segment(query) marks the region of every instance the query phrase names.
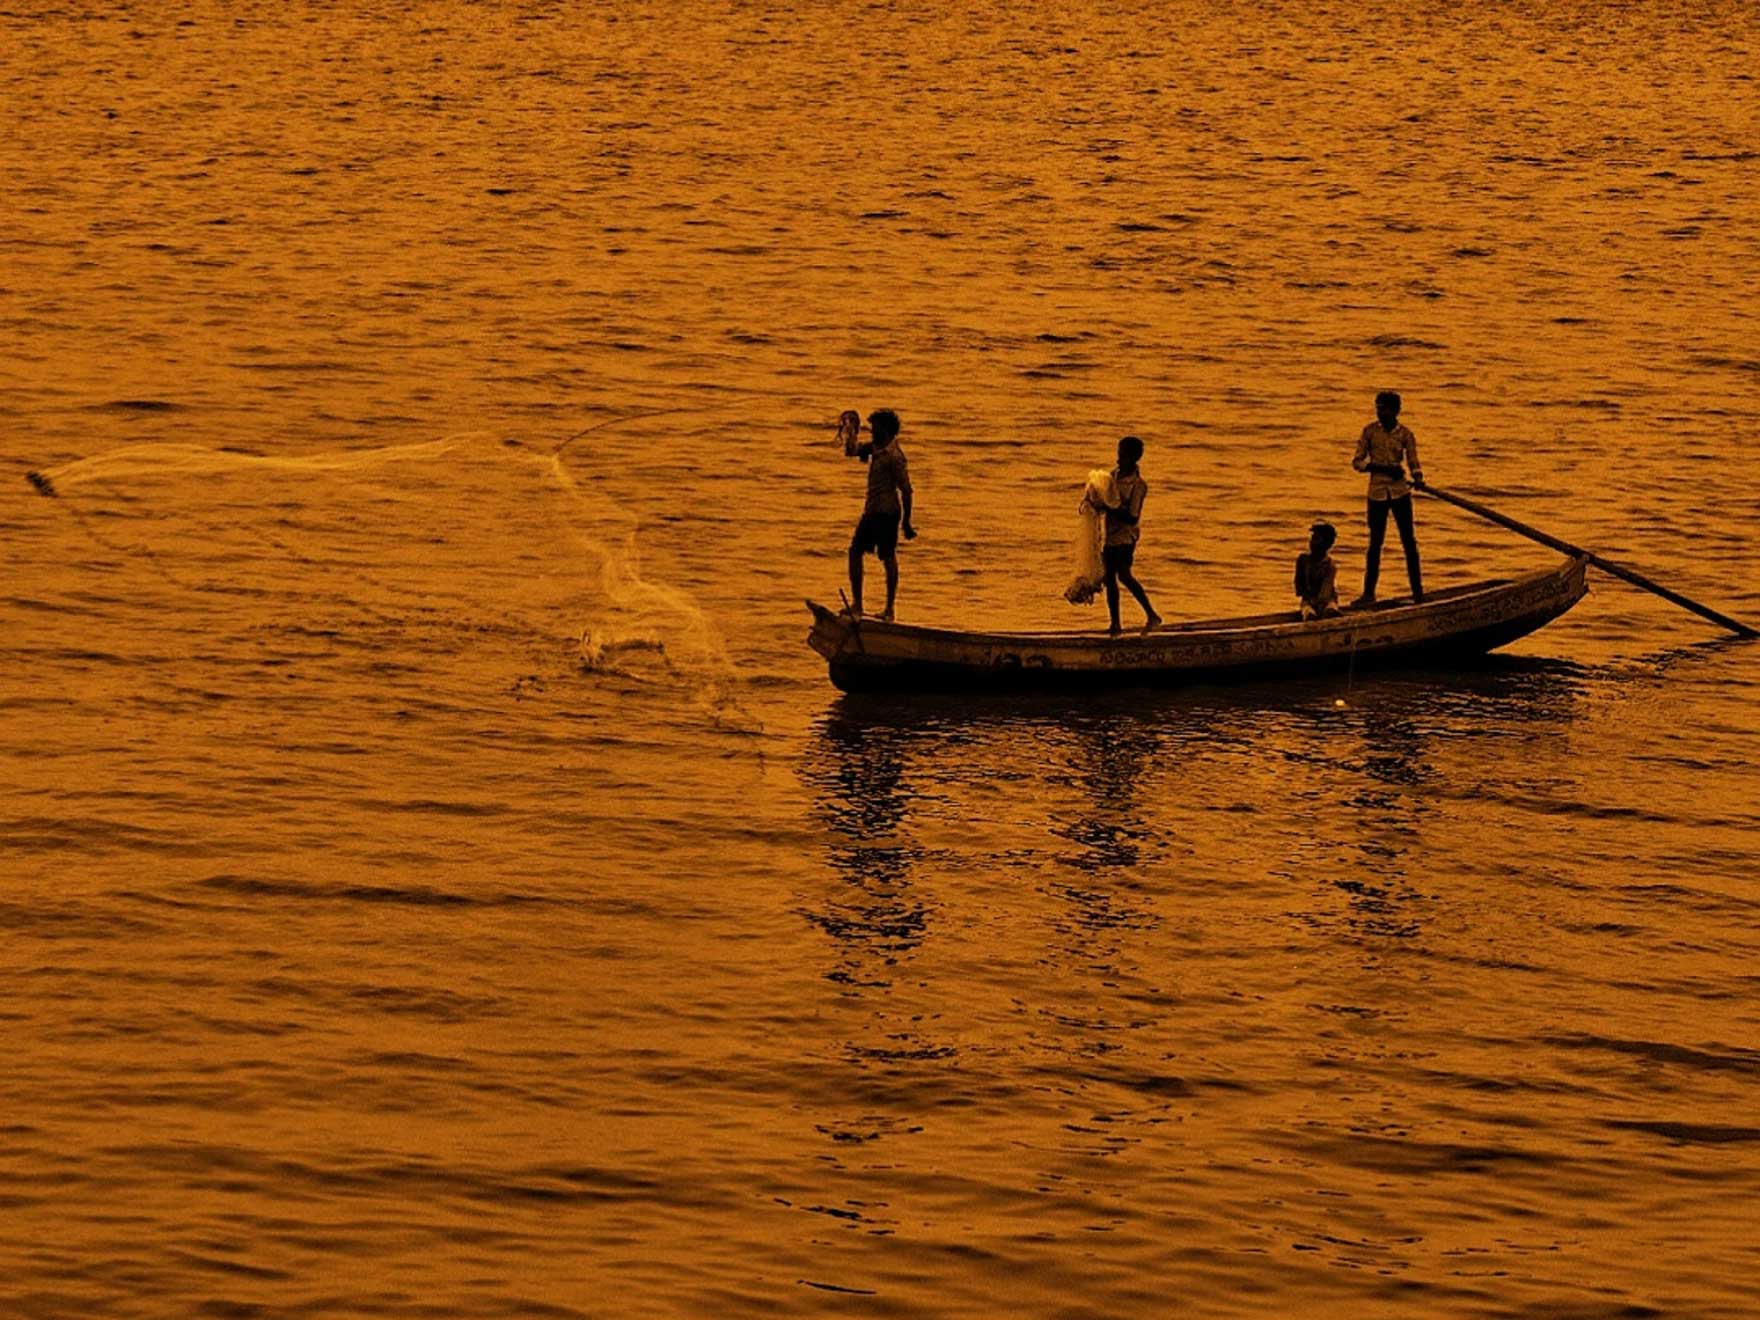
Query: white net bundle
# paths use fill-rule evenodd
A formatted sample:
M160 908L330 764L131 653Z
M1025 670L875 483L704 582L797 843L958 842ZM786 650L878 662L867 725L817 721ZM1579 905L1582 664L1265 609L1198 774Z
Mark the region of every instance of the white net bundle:
M1080 605L1092 602L1103 584L1102 548L1105 534L1104 507L1117 504L1116 486L1112 473L1105 469L1094 469L1089 472L1082 498L1077 508L1078 524L1072 547L1074 577L1063 594L1070 603Z

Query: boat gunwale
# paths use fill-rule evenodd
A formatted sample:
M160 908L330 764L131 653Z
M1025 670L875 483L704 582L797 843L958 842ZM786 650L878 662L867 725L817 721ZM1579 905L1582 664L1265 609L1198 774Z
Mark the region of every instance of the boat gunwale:
M1218 636L1323 635L1329 632L1353 630L1367 623L1410 623L1426 614L1468 604L1481 596L1516 592L1555 578L1561 587L1590 562L1587 556L1572 556L1559 566L1511 578L1491 579L1429 593L1422 602L1393 602L1368 610L1347 610L1338 614L1304 621L1288 612L1164 624L1148 631L1133 631L1114 634L1092 630L1047 632L977 632L883 621L871 618L853 620L808 600L814 614L852 634L871 629L884 636L919 639L957 646L1056 647L1091 645L1154 647L1170 639L1203 639Z

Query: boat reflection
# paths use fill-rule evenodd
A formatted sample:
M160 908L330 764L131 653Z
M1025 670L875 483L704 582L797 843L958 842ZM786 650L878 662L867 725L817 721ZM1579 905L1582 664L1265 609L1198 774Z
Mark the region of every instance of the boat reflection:
M1387 672L1353 684L1346 678L1065 697L839 697L826 712L807 747L802 770L828 834L827 862L842 883L810 916L837 940L847 963L832 979L877 982L927 938L938 908L924 886L945 896L965 872L991 871L998 856L1015 875L1016 893L1047 892L1070 904L1071 929L1115 930L1153 919L1143 893L1214 895L1218 886L1315 885L1348 898L1348 917L1364 936L1406 938L1415 931L1411 875L1422 873L1424 833L1441 793L1459 792L1483 740L1519 740L1537 750L1566 732L1593 672L1554 660L1495 656L1454 671ZM934 875L918 874L933 855Z
M1052 827L1052 833L1075 845L1077 850L1059 857L1064 864L1090 873L1136 866L1155 851L1156 838L1138 802L1138 785L1162 751L1162 733L1156 722L1139 714L1114 710L1074 724L1070 780L1083 791L1082 805Z
M828 863L844 884L805 915L837 942L839 963L826 978L847 987L886 986L898 960L908 955L923 940L930 913L912 892L911 871L920 851L909 835L907 819L910 790L905 771L918 733L906 726L833 717L821 723L805 769L816 783L819 812L829 832Z
M1429 962L1396 956L1427 946L1437 913L1457 916L1433 859L1460 856L1461 840L1437 835L1464 816L1449 803L1516 762L1547 775L1597 677L1575 666L1516 658L1447 674L1379 674L1365 681L1125 692L1080 698L838 697L810 733L798 771L821 835L824 875L799 896L799 911L817 934L805 956L824 963L826 1032L863 1078L864 1124L899 1087L943 1094L988 1074L973 1062L1004 1053L1051 1098L1102 1074L1136 1078L1165 1066L1131 1052L1197 998L1270 977L1344 1015L1407 1012ZM1127 1115L1146 1121L1172 1100L1158 1093ZM1106 1127L1109 1141L1127 1139L1124 1109ZM1245 1009L1235 1028L1258 1030L1257 1010Z

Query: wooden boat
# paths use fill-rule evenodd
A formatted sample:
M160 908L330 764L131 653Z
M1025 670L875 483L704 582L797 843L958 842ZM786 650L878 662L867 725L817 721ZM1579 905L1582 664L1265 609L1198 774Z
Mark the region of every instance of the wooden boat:
M806 642L828 661L831 681L843 691L1161 685L1237 677L1312 674L1354 665L1447 663L1479 655L1527 635L1566 612L1586 594L1587 555L1577 555L1555 569L1436 591L1419 603L1398 599L1328 618L1304 621L1294 612L1163 625L1152 632L1113 636L1091 632L1013 633L970 632L851 618L809 601L814 621Z

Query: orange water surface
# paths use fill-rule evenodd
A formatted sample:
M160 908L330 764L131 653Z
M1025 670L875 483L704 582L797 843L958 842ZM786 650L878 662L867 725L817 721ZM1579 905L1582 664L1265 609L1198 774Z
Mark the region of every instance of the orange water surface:
M1346 595L1361 575L1363 481L1348 461L1377 389L1399 388L1430 478L1760 622L1760 16L1751 4L950 3L99 3L0 14L6 216L0 240L0 1314L8 1317L1019 1316L1750 1317L1760 1310L1760 793L1760 650L1604 575L1566 618L1479 667L1070 698L841 698L805 644L804 596L835 603L865 475L833 439L842 408L899 410L922 536L902 549L901 618L963 627L1100 627L1062 599L1083 479L1128 431L1147 442L1140 576L1170 620L1283 608L1310 520L1333 519ZM1556 563L1552 552L1420 498L1425 575L1437 587Z

